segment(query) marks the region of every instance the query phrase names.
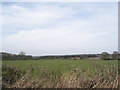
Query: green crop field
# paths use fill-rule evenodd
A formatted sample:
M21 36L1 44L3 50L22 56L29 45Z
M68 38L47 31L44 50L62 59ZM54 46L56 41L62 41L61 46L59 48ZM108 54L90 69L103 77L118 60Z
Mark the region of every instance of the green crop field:
M15 66L20 69L25 71L29 70L28 69L30 65L33 69L34 71L34 76L38 76L40 75L40 71L43 69L50 71L52 70L53 71L57 73L57 72L64 73L71 73L77 70L80 70L84 72L89 72L89 76L91 76L95 75L96 71L97 72L96 68L98 68L98 67L102 69L103 67L107 69L113 66L117 66L116 67L118 66L118 61L116 60L107 60L109 61L105 60L6 60L1 63L4 65L6 65Z
M26 88L31 88L29 87L36 88L41 88L39 87L46 88L44 87L51 88L77 88L101 88L117 88L118 86L118 61L116 60L61 60L63 59L55 60L50 59L48 60L5 60L2 62L3 68L2 67L3 73L2 71L3 79L3 86L6 87Z

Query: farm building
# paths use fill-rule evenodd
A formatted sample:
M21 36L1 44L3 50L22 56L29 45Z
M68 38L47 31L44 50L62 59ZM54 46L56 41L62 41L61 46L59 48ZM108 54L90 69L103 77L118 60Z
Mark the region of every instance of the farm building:
M87 59L96 60L100 60L100 58L98 57L91 57Z
M79 57L72 57L69 59L74 60L82 59Z

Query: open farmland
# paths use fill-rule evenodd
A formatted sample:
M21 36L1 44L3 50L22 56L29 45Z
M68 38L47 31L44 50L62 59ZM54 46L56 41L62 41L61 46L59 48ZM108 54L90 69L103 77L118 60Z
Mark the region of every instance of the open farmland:
M3 79L2 87L23 88L61 88L59 87L66 88L117 88L118 86L118 61L116 60L64 60L60 59L62 60L9 60L4 60L3 63L3 73L2 71Z
M34 74L35 76L39 76L40 74L40 70L44 68L44 69L48 70L52 70L56 72L58 72L58 71L62 73L71 73L73 71L77 70L81 70L85 72L89 72L89 76L91 76L95 75L95 71L98 71L95 69L99 67L100 68L106 67L107 68L114 66L116 66L117 68L118 64L117 60L107 60L109 61L103 60L15 60L17 61L13 60L6 60L8 61L3 61L3 65L6 65L15 66L20 69L22 70L26 70L24 71L28 70L29 66L31 66L34 70Z

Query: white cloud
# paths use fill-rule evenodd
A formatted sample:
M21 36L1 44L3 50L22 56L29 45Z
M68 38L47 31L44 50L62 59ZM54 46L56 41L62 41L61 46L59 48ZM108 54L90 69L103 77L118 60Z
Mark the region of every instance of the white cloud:
M91 18L85 18L85 16L81 16L81 17L78 15L88 8L87 6L82 10L81 11L82 8L76 10L72 7L61 7L57 5L46 5L42 4L31 8L15 5L8 6L4 7L4 21L3 23L5 27L4 27L7 31L13 29L17 30L17 33L13 33L3 38L3 51L7 51L16 53L17 52L24 51L31 54L35 55L56 54L63 54L94 53L101 53L102 51L106 51L111 52L115 50L117 50L118 45L117 34L117 12L106 11L109 9L113 10L116 8L110 8L104 9L105 7L100 10L99 8L95 10L89 8L89 13L94 11L94 14L89 17ZM40 27L44 26L44 28Z
M14 35L9 36L5 38L4 39L4 46L5 50L11 51L15 51L18 52L22 50L26 52L29 52L36 55L51 54L65 54L80 53L87 52L85 53L90 53L94 51L94 53L102 52L102 50L109 51L111 51L118 48L114 48L117 46L117 37L109 37L108 39L109 33L113 31L109 30L110 32L106 32L105 30L102 30L98 32L91 32L93 28L86 28L88 26L87 22L86 24L81 22L77 22L77 23L74 22L68 25L68 26L64 26L52 29L38 29L26 31L21 31L18 33ZM96 27L94 27L93 29L95 28L96 30ZM33 51L35 52L32 52Z
M8 2L119 2L119 0L56 0L58 1L54 0L3 0L1 1Z
M12 6L5 8L7 7L3 8L4 16L3 14L3 18L4 22L3 22L6 27L8 28L14 25L15 25L14 27L20 28L20 27L24 28L28 28L29 27L34 28L40 26L41 26L41 24L51 23L49 22L56 20L54 19L59 19L64 17L72 13L72 9L71 11L70 8L60 8L57 6L42 6L42 5L34 7L35 8L31 8L29 9L21 6L13 5Z

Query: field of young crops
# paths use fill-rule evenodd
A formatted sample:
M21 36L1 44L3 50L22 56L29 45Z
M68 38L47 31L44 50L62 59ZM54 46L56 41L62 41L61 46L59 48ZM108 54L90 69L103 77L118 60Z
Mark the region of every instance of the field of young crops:
M3 61L2 64L5 65L15 66L20 69L22 70L26 70L24 71L28 70L28 68L32 67L33 69L34 74L35 76L39 76L40 74L41 69L45 69L46 70L51 71L51 70L57 73L57 72L62 73L71 73L78 70L81 70L85 72L89 72L89 76L92 76L96 74L94 73L98 71L97 70L96 68L106 68L106 69L110 67L115 66L117 67L118 65L118 61L116 60L107 60L109 61L105 60L9 60L11 61L6 60L8 61Z

